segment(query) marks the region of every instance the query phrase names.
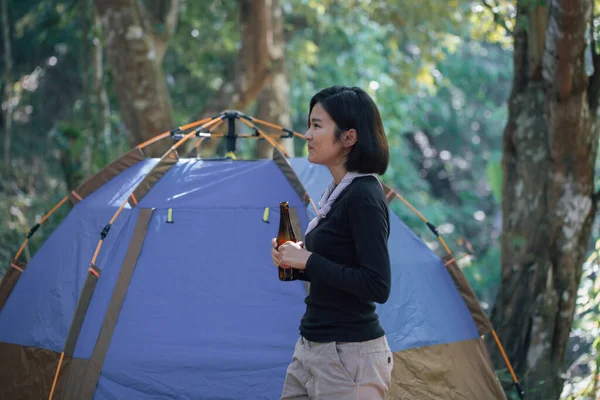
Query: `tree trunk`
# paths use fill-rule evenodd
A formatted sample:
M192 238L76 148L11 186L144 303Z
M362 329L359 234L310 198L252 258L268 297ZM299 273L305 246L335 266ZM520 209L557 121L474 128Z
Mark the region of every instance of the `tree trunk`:
M88 6L89 0L80 0L80 7L82 30L82 50L81 55L82 77L82 113L83 121L82 121L84 140L84 145L82 153L82 162L85 176L91 176L93 168L93 158L94 136L91 129L90 110L90 91L89 66L90 62L89 51L89 25Z
M104 78L104 47L100 37L95 37L93 42L94 44L94 64L93 68L94 72L94 88L96 108L95 127L94 153L98 150L100 142L102 139L104 159L103 165L111 161L112 143L111 136L110 113L110 106ZM98 16L95 14L95 25L101 29L101 22Z
M278 0L273 0L271 18L273 26L273 37L272 56L279 61L273 67L272 75L269 81L265 86L258 99L257 118L265 120L289 129L291 128L291 121L289 99L289 94L290 90L285 65L285 41L283 29L283 20L282 11ZM255 154L256 158L272 158L273 150L273 146L263 139L258 141L256 145ZM294 153L294 145L293 138L287 139L277 140L291 157ZM265 133L269 133L268 129Z
M7 6L7 0L2 0L2 11L1 9L2 17L4 58L4 98L2 104L4 113L3 117L4 123L4 138L3 167L7 172L10 165L10 155L12 128L12 111L13 107L12 100L12 57L11 50L10 29Z
M163 132L175 128L172 114L170 98L161 64L164 51L159 45L158 48L147 18L151 11L146 10L139 0L95 0L104 32L108 61L111 68L122 119L128 132L129 146L135 146ZM164 140L143 150L150 156L160 156L172 143ZM148 2L149 7L158 3Z
M585 71L584 54L586 49L585 34L591 19L591 0L551 0L547 6L529 5L527 0L519 0L517 7L517 21L526 16L528 26L518 25L515 30L514 79L509 105L509 118L504 134L504 180L503 203L502 268L501 284L491 318L510 359L531 399L558 399L562 390L565 355L574 314L576 297L596 208L593 191L594 171L598 140L597 130L593 128L597 112L597 101L588 99L589 84L597 80L595 75L589 82ZM490 352L498 369L505 365L495 345L490 343Z
M197 119L208 117L226 109L235 109L243 111L247 106L257 98L270 79L274 69L279 68L278 64L283 62L282 58L283 54L274 43L272 18L274 7L273 0L239 0L241 10L240 19L241 46L234 67L227 72L225 79L218 93L204 108ZM201 150L202 156L207 157L212 156L220 141L215 139L203 142Z

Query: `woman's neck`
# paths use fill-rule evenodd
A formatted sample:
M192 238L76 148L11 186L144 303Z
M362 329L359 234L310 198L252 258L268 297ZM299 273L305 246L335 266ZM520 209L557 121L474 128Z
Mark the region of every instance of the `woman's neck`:
M329 166L328 167L333 177L335 184L338 185L347 173L347 171L344 165L342 163L341 165L337 165Z

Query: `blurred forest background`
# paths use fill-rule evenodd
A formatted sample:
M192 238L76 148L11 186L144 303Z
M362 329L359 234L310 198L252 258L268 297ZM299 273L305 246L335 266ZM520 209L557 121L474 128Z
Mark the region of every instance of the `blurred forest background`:
M512 362L531 399L600 398L600 321L599 235L594 190L598 134L595 119L598 104L596 36L599 23L588 2L573 0L573 9L558 8L559 1L451 0L396 1L366 0L1 0L2 137L0 196L0 277L4 274L28 232L61 199L85 179L134 146L160 133L227 109L238 109L249 115L304 133L310 97L319 89L336 84L361 86L373 96L382 112L391 150L391 164L384 180L437 225L494 324ZM63 206L32 236L21 257L26 262L69 210ZM437 252L437 240L418 217L399 200L391 206ZM237 158L270 158L270 146L262 140L238 140ZM489 349L510 396L514 397L510 377L492 342ZM207 140L201 146L201 156L222 156L226 152L222 142ZM282 145L298 157L306 154L304 139L282 139ZM565 12L582 27L569 26ZM572 33L567 44L560 31ZM573 171L572 181L559 180Z

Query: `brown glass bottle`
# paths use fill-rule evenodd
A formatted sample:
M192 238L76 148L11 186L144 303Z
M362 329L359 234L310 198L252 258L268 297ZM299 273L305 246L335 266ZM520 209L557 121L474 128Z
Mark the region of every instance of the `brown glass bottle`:
M279 228L276 240L278 246L279 246L288 241L297 242L297 239L293 229L289 212L289 202L280 202L280 219ZM278 266L279 280L284 281L289 281L298 280L298 272L295 268Z

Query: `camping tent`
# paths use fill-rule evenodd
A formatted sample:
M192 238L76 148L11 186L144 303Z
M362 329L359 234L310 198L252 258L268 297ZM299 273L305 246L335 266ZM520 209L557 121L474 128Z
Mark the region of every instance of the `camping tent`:
M287 365L290 361L308 288L302 281L280 282L270 259L270 239L277 233L279 201L289 201L298 234L303 232L313 214L311 199L318 198L331 178L327 170L297 158L287 158L277 149L273 160L254 160L178 158L176 144L161 158L146 158L141 144L75 189L58 206L70 200L75 206L27 264L18 261L22 246L0 287L0 399L279 399ZM480 336L492 330L455 261L438 257L391 211L390 253L394 280L389 301L377 308L395 358L391 399L505 399ZM385 186L390 202L396 193ZM172 137L196 123L169 133Z

